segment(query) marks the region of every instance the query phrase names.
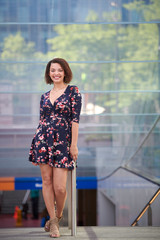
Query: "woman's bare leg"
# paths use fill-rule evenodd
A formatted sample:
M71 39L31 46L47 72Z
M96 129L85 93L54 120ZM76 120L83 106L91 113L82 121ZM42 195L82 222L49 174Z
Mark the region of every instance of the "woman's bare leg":
M42 190L43 196L47 210L48 210L48 215L49 213L50 219L56 218L55 217L55 213L54 198L53 181L53 167L52 167L47 164L39 164L41 172L42 180Z
M62 216L63 211L67 195L66 189L66 185L67 179L68 170L63 168L53 168L53 184L54 190L56 201L56 214L58 218Z

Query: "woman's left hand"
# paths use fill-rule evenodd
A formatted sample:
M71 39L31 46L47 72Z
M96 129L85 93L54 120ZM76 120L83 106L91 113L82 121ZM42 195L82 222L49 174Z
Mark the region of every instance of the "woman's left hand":
M70 154L74 161L76 161L78 157L78 149L77 145L72 145L71 143L70 150Z

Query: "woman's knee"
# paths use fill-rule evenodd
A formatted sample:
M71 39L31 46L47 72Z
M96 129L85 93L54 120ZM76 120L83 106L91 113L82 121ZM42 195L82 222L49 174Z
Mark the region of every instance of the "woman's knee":
M43 186L51 186L53 184L52 180L52 176L44 175L42 178Z
M45 164L40 164L41 173L43 186L48 186L53 185L53 176L52 169L49 165Z
M54 189L55 195L66 195L66 187L62 186L54 186Z

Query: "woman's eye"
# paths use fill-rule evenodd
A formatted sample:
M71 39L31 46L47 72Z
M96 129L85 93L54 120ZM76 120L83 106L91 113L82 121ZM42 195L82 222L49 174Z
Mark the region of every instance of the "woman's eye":
M55 73L53 72L58 72L62 73L63 71L63 69L59 69L55 70L56 69L51 69L50 72Z

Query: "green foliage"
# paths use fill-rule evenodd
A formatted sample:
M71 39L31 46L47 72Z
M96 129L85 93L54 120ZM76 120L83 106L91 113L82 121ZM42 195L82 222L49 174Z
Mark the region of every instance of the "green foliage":
M140 0L133 0L135 1L128 4L124 4L124 7L129 10L132 11L136 10L136 12L141 13L141 14L143 17L142 21L143 20L148 21L160 20L160 1L158 0L150 0L150 4L146 5L144 1L145 0L138 1Z
M4 39L4 43L2 49L1 59L5 61L13 61L13 63L11 64L6 64L6 70L11 73L15 75L17 77L24 77L26 73L27 69L26 65L20 66L16 64L14 64L14 61L25 61L31 58L34 51L34 43L31 42L27 43L26 43L24 39L19 32L15 36L14 35L10 35L6 38Z
M158 60L158 45L159 37L157 24L140 24L136 26L129 25L125 26L111 25L99 25L87 24L85 25L59 25L53 28L57 35L57 36L47 41L51 48L51 52L48 53L48 56L57 56L62 57L70 61L112 61L116 60L127 61L139 61ZM73 72L75 77L74 82L79 85L81 89L90 90L154 90L158 89L158 75L153 76L153 72L158 72L158 63L145 63L141 62L133 63L128 63L91 63L85 64L81 63L72 65ZM134 102L152 99L152 96L139 93L132 95L124 93L112 95L112 100L104 94L100 97L96 97L97 103L113 112L117 111L117 103L119 111L125 107L125 111L134 104ZM158 11L156 8L158 2L154 1L154 8L152 4L144 7L144 3L141 2L140 7L145 10L146 20L151 17L150 12L155 9L155 11L160 13L160 7ZM98 21L97 14L93 12L89 14L88 21ZM133 10L138 8L139 0L133 3L135 4L127 5L127 7ZM154 16L154 11L152 13Z
M31 63L27 63L27 62L45 58L43 53L39 52L35 52L35 47L33 42L29 42L27 43L22 36L20 32L16 32L18 33L15 35L10 35L4 39L2 46L1 61L2 59L5 63L6 62L3 66L1 70L1 82L6 82L6 80L16 88L16 90L20 89L21 90L33 90L33 89L37 90L37 87L41 85L40 79L40 75L42 80L42 73L41 66L36 65ZM43 75L44 73L44 67L43 69Z
M27 61L34 60L47 61L55 57L61 57L73 63L70 63L74 77L73 83L78 85L82 89L87 91L92 90L155 90L159 88L158 74L153 74L158 72L158 63L118 63L97 63L100 61L133 61L154 60L158 60L158 43L159 39L158 24L152 24L126 25L104 24L84 24L80 25L75 24L71 25L58 25L54 27L55 37L47 40L51 50L44 54L35 50L34 43L26 42L19 32L15 36L11 35L4 39L1 56L2 61ZM41 65L29 64L16 64L13 63L5 65L3 72L7 75L11 76L15 83L23 85L25 79L32 84L25 84L29 88L42 89L46 84L42 84L45 66L45 64ZM124 93L118 94L118 93L111 96L103 94L95 96L95 102L106 108L109 111L114 112L118 110L126 111L126 108L133 107L135 102L145 100L150 101L151 95L136 94L132 95ZM160 1L152 0L150 5L145 5L144 1L134 1L133 3L125 4L125 8L132 12L140 13L144 21L157 20L160 15ZM86 20L90 22L99 21L98 16L95 12L91 11ZM104 22L114 18L115 14L113 10L112 12L103 13ZM120 11L116 18L120 19ZM83 61L88 61L88 63L83 63Z

